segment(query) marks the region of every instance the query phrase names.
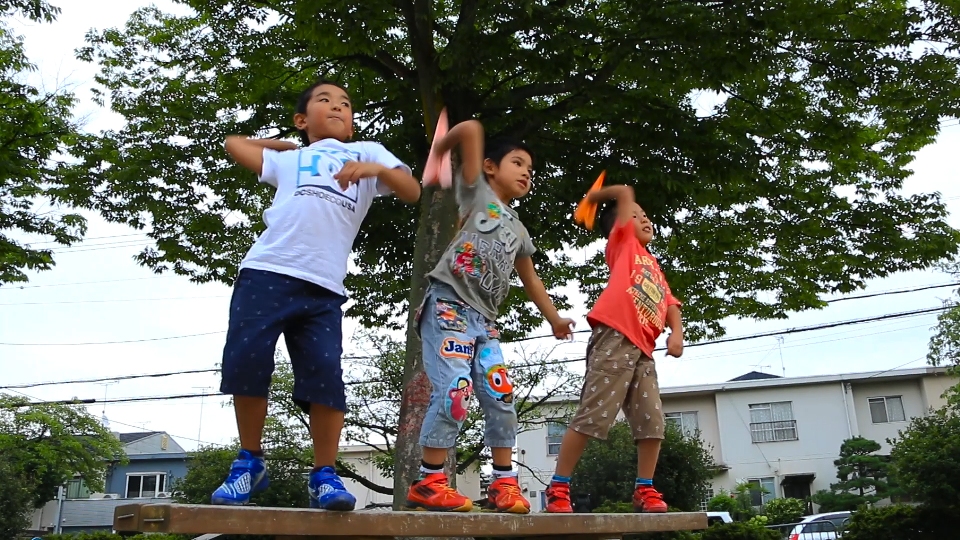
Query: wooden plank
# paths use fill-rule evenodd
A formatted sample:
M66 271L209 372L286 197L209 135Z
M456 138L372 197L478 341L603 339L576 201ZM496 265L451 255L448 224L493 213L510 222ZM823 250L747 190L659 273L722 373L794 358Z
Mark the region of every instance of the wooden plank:
M118 533L127 532L140 532L140 510L143 504L127 504L127 505L116 506L114 516L114 528Z
M619 540L622 536L610 534L606 535L584 534L578 534L574 535L536 536L522 537L526 540ZM312 535L308 536L276 536L274 540L376 540L383 540L387 537L379 536L333 536ZM484 538L482 537L469 537L472 538Z
M311 537L322 531L324 536L353 537L541 537L590 535L595 538L615 538L627 534L681 530L699 530L708 527L705 513L628 514L539 514L517 515L478 512L462 513L413 512L333 512L305 509L162 504L145 504L139 510L139 531L187 534L203 534L207 533Z

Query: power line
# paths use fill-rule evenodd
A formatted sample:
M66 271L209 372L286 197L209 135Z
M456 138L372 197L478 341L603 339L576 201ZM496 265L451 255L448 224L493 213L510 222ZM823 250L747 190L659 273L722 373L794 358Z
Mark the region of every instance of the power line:
M125 238L139 236L143 237L147 236L146 233L133 233L129 234L113 235L90 237L84 237L80 242L85 242L91 240L99 240L121 238ZM59 244L59 242L53 241L41 241L39 242L27 242L26 244L32 247L33 246L49 244Z
M207 368L203 369L187 370L144 374L136 374L96 378L39 382L35 383L28 383L0 386L0 390L9 390L39 387L44 386L56 386L74 384L81 384L96 383L112 381L121 381L148 378L159 378L172 376L220 372L220 368ZM373 359L373 356L345 356L340 359L344 361L361 360Z
M4 343L0 342L0 346L79 346L102 345L121 344L162 341L226 333L221 331L203 333L131 340L125 340L97 342L63 343ZM902 294L946 287L958 286L958 283L947 283L904 289L899 289L848 297L844 297L827 300L827 304L843 301L870 298L889 295ZM515 343L554 337L553 335L545 334L514 339L509 343ZM132 301L189 299L189 297L173 297L168 298L113 300L112 301ZM109 300L94 300L90 301L78 301L50 302L57 304L82 303L87 302L112 302ZM576 334L588 333L592 330L587 329L572 332ZM222 296L208 296L199 298L218 298ZM0 305L19 305L14 303Z
M121 344L162 341L188 338L221 334L225 333L227 330L216 331L192 334L130 340L107 341L101 342L56 343L0 343L0 346L77 346Z
M879 316L797 327L783 330L718 339L685 345L685 349L716 344L736 342L766 337L795 334L851 325L913 317L943 311L950 308L940 307L894 313ZM161 377L199 373L212 373L220 370L215 368L180 371L162 373L144 374L66 381L53 381L2 386L0 390L29 388L41 386L74 384ZM538 367L550 364L563 364L586 361L584 356L557 360L516 364L512 364L511 368L519 368ZM350 381L344 382L347 386L381 382L375 379ZM115 398L118 399L132 399L143 401L166 399L166 395L157 397L133 398ZM99 401L92 399L81 401L85 403L121 403L127 401ZM372 359L370 356L343 357L343 360ZM192 394L176 398L181 399L218 394ZM662 351L667 350L662 346L654 351ZM68 399L63 402L73 402Z
M15 306L38 305L52 305L75 304L104 303L138 302L159 301L196 300L202 299L229 298L231 295L210 295L208 296L192 296L170 297L137 298L123 299L100 299L90 300L68 301L36 302L22 302L0 303L0 306Z
M112 283L147 280L158 279L168 277L174 274L169 274L165 275L161 275L136 278L128 278L104 280L93 281L75 282L47 284L35 285L13 285L7 284L0 287L0 292L18 290L38 288L70 286L94 284Z

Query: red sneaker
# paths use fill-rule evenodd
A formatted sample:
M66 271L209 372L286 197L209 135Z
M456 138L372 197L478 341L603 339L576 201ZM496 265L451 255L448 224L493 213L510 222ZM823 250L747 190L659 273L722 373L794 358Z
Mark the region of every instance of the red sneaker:
M407 496L407 506L413 509L419 509L432 511L463 512L469 512L472 508L472 501L458 492L448 484L448 479L444 473L432 473L412 484Z
M564 483L552 482L546 491L547 506L544 510L548 513L572 513L573 511L570 495L570 487L568 483Z
M530 504L522 495L521 490L516 477L499 477L488 488L488 497L486 505L487 509L495 510L499 512L522 514L527 514L530 510Z
M637 486L633 496L633 504L635 512L652 513L664 513L668 511L668 506L663 500L662 494L657 491L653 486Z

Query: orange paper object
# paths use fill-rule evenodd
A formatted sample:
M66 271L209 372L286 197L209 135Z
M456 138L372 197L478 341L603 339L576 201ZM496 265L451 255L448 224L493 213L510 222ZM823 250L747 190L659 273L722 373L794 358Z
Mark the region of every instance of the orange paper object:
M435 155L434 150L439 140L446 135L449 129L447 111L444 107L439 116L438 121L433 138L429 155L423 172L422 185L427 186L439 183L440 187L445 189L452 186L452 178L451 155L449 151L439 158Z
M604 169L579 204L574 214L574 219L575 223L584 225L589 230L593 229L597 212L597 204L589 201L589 195L601 189L605 178L605 171Z

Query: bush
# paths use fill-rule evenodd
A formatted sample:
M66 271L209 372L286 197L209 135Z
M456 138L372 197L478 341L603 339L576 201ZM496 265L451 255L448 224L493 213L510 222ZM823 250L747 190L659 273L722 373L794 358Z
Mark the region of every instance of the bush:
M927 416L914 418L899 440L895 441L891 455L898 485L916 501L934 507L943 509L948 513L960 512L960 413L945 407Z
M631 513L634 511L632 502L618 502L608 501L592 510L593 513Z
M920 506L893 505L884 507L866 508L854 512L843 536L843 540L944 540L957 537L957 531L960 526L960 518L958 514Z
M738 522L740 523L718 524L710 527L701 534L701 540L781 540L781 536L777 531L765 528L754 523Z
M738 501L727 493L721 492L720 494L715 496L709 500L707 506L709 511L720 512L728 512L732 515L741 509Z
M778 498L771 501L764 506L764 514L768 519L770 525L789 524L799 522L804 513L806 506L802 500L791 498Z

